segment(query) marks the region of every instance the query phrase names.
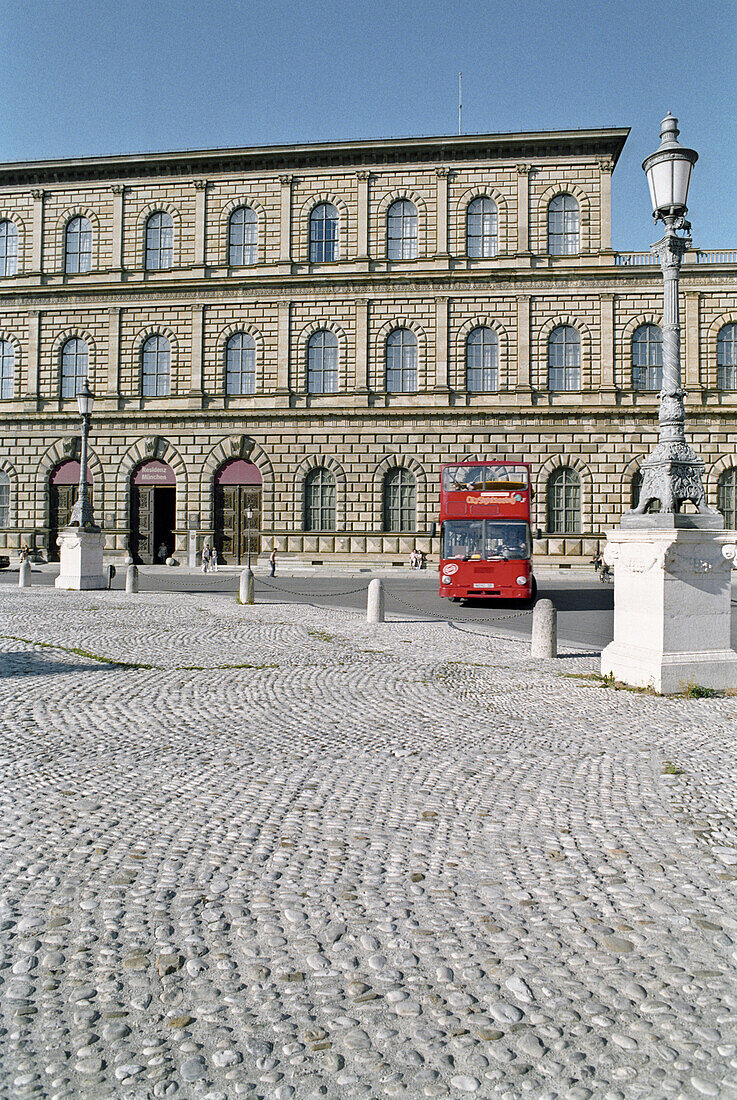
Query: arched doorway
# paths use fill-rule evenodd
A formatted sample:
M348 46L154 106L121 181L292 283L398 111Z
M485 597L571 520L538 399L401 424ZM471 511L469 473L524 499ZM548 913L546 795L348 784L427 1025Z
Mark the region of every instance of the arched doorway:
M131 540L130 545L131 553L135 561L142 564L162 564L174 551L175 545L174 530L176 523L176 478L171 466L160 460L149 460L136 467L131 479L130 514Z
M68 525L73 507L78 497L80 470L80 463L76 460L66 460L54 468L49 479L49 537L47 555L49 561L59 561L59 551L57 540L60 529ZM93 504L93 477L88 467L87 474L87 481L89 488L90 500Z
M220 561L231 564L240 564L248 560L249 544L252 560L260 553L262 479L259 469L253 464L241 459L235 459L221 466L215 478L215 545ZM249 521L247 513L250 508L252 514Z

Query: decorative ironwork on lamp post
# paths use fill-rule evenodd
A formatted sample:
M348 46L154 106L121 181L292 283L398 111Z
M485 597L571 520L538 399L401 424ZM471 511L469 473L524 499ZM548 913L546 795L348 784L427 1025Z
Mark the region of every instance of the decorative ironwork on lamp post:
M692 168L698 158L697 152L683 147L678 141L677 119L669 113L661 124L661 146L645 159L642 166L648 178L655 222L663 221L666 232L664 237L650 248L659 259L664 281L663 328L663 371L659 405L659 443L641 465L642 481L638 505L627 516L643 515L652 502L660 501L662 513L678 513L685 502L692 501L699 513L716 515L706 504L703 483L704 463L686 443L684 428L685 423L684 392L681 385L680 330L678 288L682 257L691 244L690 223L685 219L688 190Z
M78 497L71 514L69 526L76 526L89 529L98 529L94 519L93 507L90 500L87 479L88 449L88 439L94 396L89 387L86 379L82 388L77 394L77 400L79 412L82 417L82 433L80 463L80 475Z

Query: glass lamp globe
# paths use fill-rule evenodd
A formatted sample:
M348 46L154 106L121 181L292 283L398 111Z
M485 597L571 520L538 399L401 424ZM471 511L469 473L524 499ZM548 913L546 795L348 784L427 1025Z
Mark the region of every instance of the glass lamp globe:
M669 112L661 124L661 144L657 151L644 159L642 166L647 176L655 220L667 215L682 216L686 213L688 192L692 168L698 158L698 152L682 147L678 141L679 132L676 119Z
M91 415L94 399L94 395L90 389L87 381L85 381L81 390L78 391L76 396L80 415L85 416Z

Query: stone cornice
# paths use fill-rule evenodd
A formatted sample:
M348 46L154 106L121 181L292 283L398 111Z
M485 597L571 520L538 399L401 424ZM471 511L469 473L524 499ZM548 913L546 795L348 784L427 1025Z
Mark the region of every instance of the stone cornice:
M662 277L659 266L636 268L595 268L584 275L574 270L544 271L500 270L481 278L478 272L432 273L418 277L355 274L329 280L306 277L275 277L274 281L256 280L251 284L244 281L148 283L111 283L83 293L80 288L62 284L57 287L22 288L4 293L0 287L0 307L29 309L102 306L173 302L201 303L230 301L340 297L383 298L401 296L459 296L470 293L494 294L518 297L562 293L570 295L626 294L632 292L634 284L650 290L662 291ZM702 267L681 268L681 293L737 292L737 270L707 274Z
M231 172L278 173L308 169L369 166L396 166L443 162L538 160L542 158L565 160L580 158L606 158L616 163L629 133L629 127L596 129L369 140L184 151L77 158L0 164L0 186L26 187L74 182L128 180L138 178L208 176Z

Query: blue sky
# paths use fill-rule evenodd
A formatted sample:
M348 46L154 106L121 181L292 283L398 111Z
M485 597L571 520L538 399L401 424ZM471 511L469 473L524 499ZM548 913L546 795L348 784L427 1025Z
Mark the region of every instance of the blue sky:
M646 249L654 238L641 160L658 145L660 120L669 108L680 120L682 142L699 151L689 202L696 246L737 248L737 0L380 0L27 0L0 0L0 161L138 151L456 133L458 71L463 71L463 126L466 133L621 126L633 127L613 180L613 236L616 249Z

